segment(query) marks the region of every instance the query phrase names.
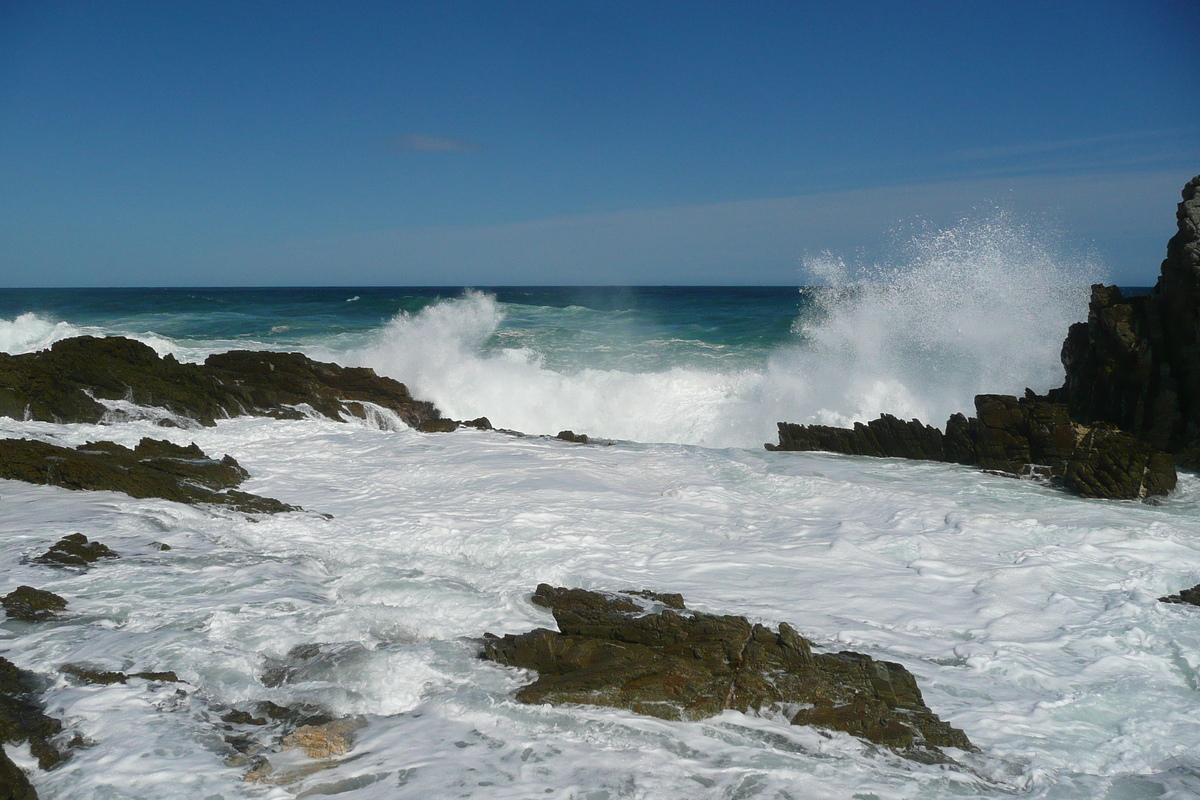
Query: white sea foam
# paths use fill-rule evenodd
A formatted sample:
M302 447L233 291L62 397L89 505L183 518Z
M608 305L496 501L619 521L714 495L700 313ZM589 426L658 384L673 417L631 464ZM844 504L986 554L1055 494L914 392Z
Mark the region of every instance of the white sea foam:
M46 348L57 341L79 335L84 331L66 322L52 322L32 313L24 313L12 320L0 319L0 352L15 354L38 351Z
M575 369L549 368L543 355L528 348L496 348L504 312L495 299L477 292L396 317L381 331L376 344L338 357L398 378L454 418L486 416L496 425L540 433L569 429L610 438L752 448L774 437L774 423L781 420L845 425L888 413L941 425L953 411L971 412L973 396L982 392L1020 393L1027 385L1041 392L1062 383L1059 349L1068 325L1086 315L1087 286L1098 274L1092 264L1054 254L1029 231L999 219L916 237L894 264L851 272L841 260L829 255L811 260L808 268L830 284L818 293L816 306L796 322L796 342L779 348L765 363L726 370L685 366L649 372L591 368L585 360Z
M0 554L4 592L21 583L56 591L71 602L64 621L51 625L2 624L5 656L50 678L49 710L91 743L58 770L33 775L42 796L68 798L283 797L336 793L362 800L453 796L473 798L922 798L1026 796L1040 800L1194 796L1200 789L1200 731L1192 715L1200 640L1193 611L1154 599L1200 580L1200 482L1185 474L1179 492L1160 506L1080 500L1034 484L941 464L655 445L592 448L471 431L432 435L326 421L241 418L198 430L162 429L143 419L110 426L64 426L0 419L0 435L50 436L69 445L106 437L128 445L147 434L234 455L255 476L245 487L313 510L252 520L153 500L0 481L8 546ZM852 649L904 664L914 673L929 705L982 748L957 766L914 764L849 737L731 712L699 723L667 722L604 708L522 706L511 695L529 676L479 661L470 638L554 624L527 596L542 581L597 589L644 588L681 592L695 609L743 614L772 625L787 620L823 648ZM265 701L319 703L340 714L363 714L367 722L348 757L283 789L247 785L227 759L218 717L227 706ZM122 554L84 573L53 570L24 559L77 529ZM174 669L187 683L77 687L54 673L73 661L127 671ZM328 655L307 664L298 680L273 687L262 683L263 668L299 644L324 644ZM280 763L312 764L302 754L267 753Z

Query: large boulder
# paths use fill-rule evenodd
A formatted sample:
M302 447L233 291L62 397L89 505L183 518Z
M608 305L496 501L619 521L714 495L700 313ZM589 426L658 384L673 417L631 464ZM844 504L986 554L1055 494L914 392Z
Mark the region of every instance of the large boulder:
M819 653L786 622L774 630L738 616L720 616L686 610L681 596L643 592L601 593L541 585L532 597L534 603L551 609L560 631L538 629L521 635L484 636L482 656L498 663L537 671L537 680L517 691L517 700L529 703L575 703L618 707L665 719L696 720L730 709L746 712L787 710L792 722L846 732L917 757L939 757L942 746L974 750L965 734L940 720L924 703L912 675L903 666L851 652Z
M1157 283L1151 295L1125 298L1115 286L1093 286L1087 322L1072 325L1061 352L1067 378L1059 393L1074 419L1084 422L1104 421L1130 432L1156 449L1173 453L1182 467L1200 467L1200 175L1185 185L1177 212L1177 233L1170 239Z
M128 338L83 336L56 342L48 351L16 355L0 354L0 415L53 422L99 423L111 414L114 400L163 411L162 422L169 423L173 416L211 427L217 419L246 415L303 418L304 407L332 419L367 416L374 405L392 412L411 427L440 416L432 404L413 399L404 384L370 370L315 361L301 354L258 351L234 351L210 356L203 365L178 362L171 354L161 358L149 346Z

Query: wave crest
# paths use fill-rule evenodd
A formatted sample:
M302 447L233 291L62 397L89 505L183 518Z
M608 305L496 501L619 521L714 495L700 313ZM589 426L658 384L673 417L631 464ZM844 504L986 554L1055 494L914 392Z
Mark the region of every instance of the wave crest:
M527 348L502 348L505 313L494 297L476 292L430 305L415 314L401 313L385 326L374 345L342 357L404 381L417 396L434 401L446 415L463 419L486 415L496 425L538 434L569 428L600 437L705 445L757 447L774 437L774 424L781 420L846 425L888 413L940 424L954 411L971 411L973 395L984 392L1020 393L1027 385L1042 392L1062 382L1059 348L1069 325L1086 313L1087 286L1099 273L1092 262L1058 256L1030 230L1000 217L915 237L892 263L855 270L829 253L806 263L808 269L828 282L793 326L795 339L757 364L729 370L682 367L643 372L593 368L581 362L572 369L547 369L544 355Z

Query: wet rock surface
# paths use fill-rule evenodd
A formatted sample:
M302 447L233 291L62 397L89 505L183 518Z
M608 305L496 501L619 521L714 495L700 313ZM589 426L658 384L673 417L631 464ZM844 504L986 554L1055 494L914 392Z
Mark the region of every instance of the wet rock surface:
M784 622L777 631L736 616L721 616L687 611L680 595L660 595L650 592L600 593L577 589L556 588L541 584L533 595L533 602L551 609L560 630L538 629L521 635L484 636L482 656L498 663L538 671L537 680L519 690L516 699L528 703L576 703L618 707L666 719L696 720L730 709L742 711L786 711L792 722L845 732L919 758L940 758L943 746L974 750L965 733L941 721L924 703L912 675L903 666L856 653L813 653L811 644Z
M37 800L37 793L22 770L9 758L2 748L0 748L0 800Z
M108 441L89 443L73 449L35 440L19 439L0 439L0 478L60 486L76 490L109 490L122 492L136 498L153 497L193 504L206 503L228 506L247 513L275 513L300 509L275 500L234 490L250 475L228 454L220 460L208 458L195 444L185 447L167 441L144 438L133 450ZM82 552L69 543L60 551L61 558L69 558L73 553L84 559Z
M411 427L440 416L432 404L413 399L404 384L375 374L373 370L314 361L303 354L237 350L211 356L201 365L181 363L170 355L160 358L150 346L127 338L85 336L59 341L46 351L19 355L0 354L0 415L52 422L99 423L115 412L101 400L157 409L167 414L160 422L172 424L172 416L211 426L217 419L245 415L295 419L306 417L305 408L329 418L366 417L374 405L392 412Z
M90 541L83 533L73 533L65 536L57 542L45 553L32 560L36 562L53 566L61 566L86 568L103 558L119 558L118 554L100 542Z
M1156 449L1174 453L1181 467L1200 468L1200 175L1185 185L1176 215L1177 231L1168 243L1157 284L1150 295L1125 298L1116 286L1093 285L1087 322L1072 325L1061 352L1067 378L1057 397L1066 403L1073 418L1086 422L1105 421L1130 432Z
M57 594L25 585L21 585L0 599L8 617L26 622L39 622L54 619L67 608L67 601Z
M1177 483L1174 458L1104 421L1086 426L1072 420L1066 405L1028 393L1024 398L1002 395L979 395L975 397L976 416L970 419L958 413L948 419L945 432L916 420L903 421L889 415L847 429L779 422L779 445L767 444L767 450L792 451L824 451L882 457L899 457L966 464L1001 473L1039 478L1065 488L1084 497L1112 499L1142 499L1167 494Z
M178 676L172 671L146 671L128 674L117 671L110 671L94 668L79 664L66 664L59 667L59 671L78 683L86 685L101 685L126 684L131 677L155 682L179 682Z
M0 656L0 744L15 744L28 741L32 753L42 769L50 769L62 761L63 755L51 740L62 731L62 723L46 715L38 698L38 686L36 677L30 672L20 669L4 658Z
M1158 598L1161 602L1172 604L1187 604L1200 606L1200 584L1190 588L1181 590L1179 593Z

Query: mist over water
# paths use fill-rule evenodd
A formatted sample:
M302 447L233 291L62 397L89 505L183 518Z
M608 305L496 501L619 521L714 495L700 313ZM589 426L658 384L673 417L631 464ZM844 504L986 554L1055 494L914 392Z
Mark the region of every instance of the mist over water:
M941 425L952 412L972 410L974 394L989 392L1019 394L1026 386L1042 392L1062 383L1060 348L1069 324L1085 317L1088 286L1102 275L1094 263L1053 252L1031 231L1000 218L917 236L889 263L856 267L829 253L806 261L805 267L825 284L798 297L799 311L790 335L770 347L742 347L738 359L725 359L735 347L662 336L631 321L591 348L549 340L508 325L507 306L477 291L394 317L380 332L376 343L338 357L400 379L454 418L489 417L493 424L538 434L568 429L608 438L718 446L756 447L773 438L778 420L846 425L888 413ZM635 363L640 349L655 351L658 364L642 358L642 369L612 367L614 349Z

